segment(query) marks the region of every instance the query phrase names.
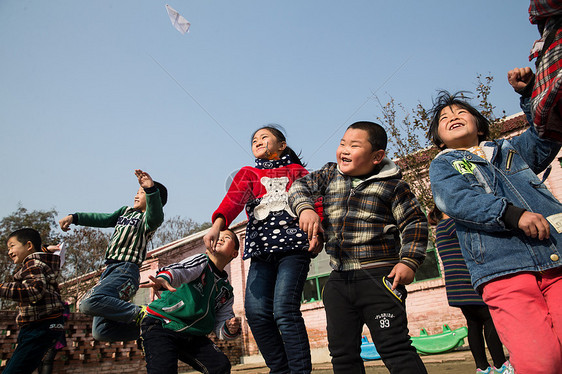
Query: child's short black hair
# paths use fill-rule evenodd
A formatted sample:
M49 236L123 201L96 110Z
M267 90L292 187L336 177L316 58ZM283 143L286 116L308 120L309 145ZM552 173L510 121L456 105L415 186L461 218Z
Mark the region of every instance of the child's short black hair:
M23 228L13 232L8 236L8 240L14 236L20 243L25 244L28 242L31 242L35 251L39 253L42 249L42 242L41 237L38 231L34 229L30 228Z
M239 239L235 232L231 229L230 228L226 228L225 231L228 231L232 233L233 234L233 238L235 245L235 250L238 251L239 251L240 245Z
M441 90L438 94L430 111L430 124L428 134L429 139L440 149L445 149L446 146L438 135L439 121L440 114L443 109L454 105L465 109L475 117L478 133L479 142L481 142L488 139L490 132L490 123L480 112L463 99L465 91L461 91L451 94L445 90Z
M366 131L368 134L368 140L372 147L372 151L386 150L387 144L387 135L385 129L380 125L376 123L367 121L359 121L350 125L347 129L360 129Z
M257 132L263 129L270 131L277 140L277 141L286 143L286 138L284 134L284 129L279 125L273 124L269 124L259 128L253 132L250 141L251 145L254 137ZM284 156L288 154L292 162L300 165L306 168L306 163L303 162L300 156L300 152L297 154L292 148L287 145L279 157Z
M162 184L158 182L154 181L154 184L158 189L160 196L162 204L163 207L166 204L168 196L168 193L166 187Z

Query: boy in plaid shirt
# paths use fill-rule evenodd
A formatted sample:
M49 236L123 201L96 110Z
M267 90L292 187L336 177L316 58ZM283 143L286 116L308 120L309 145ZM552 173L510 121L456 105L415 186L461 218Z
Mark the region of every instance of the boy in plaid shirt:
M42 252L41 237L36 230L29 228L23 228L10 234L7 242L8 254L14 263L23 265L14 275L12 282L0 283L0 297L17 301L19 312L16 319L20 329L17 341L18 345L3 372L5 374L15 373L20 374L30 373L38 367L45 353L64 332L63 309L58 284L56 279L60 271L60 259L57 255Z
M387 137L385 130L379 125L371 122L356 122L348 127L336 153L337 163L330 163L294 182L289 191L289 203L298 216L301 229L307 233L310 241L322 231L333 270L324 288L323 297L327 319L328 339L334 374L363 373L365 369L360 354L361 336L363 325L367 324L374 342L385 364L391 373L426 373L423 363L412 346L408 332L405 306L406 290L404 285L412 282L417 269L424 260L428 236L427 220L409 186L404 182L399 168L385 156ZM323 218L322 223L314 210L314 202L320 195L323 199Z

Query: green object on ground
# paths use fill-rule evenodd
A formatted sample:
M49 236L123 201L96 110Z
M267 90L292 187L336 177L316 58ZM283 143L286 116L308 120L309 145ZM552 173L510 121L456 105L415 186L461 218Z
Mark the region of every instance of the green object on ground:
M411 337L412 344L420 354L434 354L445 353L463 345L464 341L468 334L468 330L465 326L452 330L450 328L446 323L443 327L443 333L431 335L428 334L424 327L422 328L419 337Z

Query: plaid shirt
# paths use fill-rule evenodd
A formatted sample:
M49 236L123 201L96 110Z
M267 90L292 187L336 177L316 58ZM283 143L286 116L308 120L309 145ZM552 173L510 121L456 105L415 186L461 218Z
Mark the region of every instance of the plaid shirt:
M535 126L540 137L562 143L562 127L559 113L556 113L556 107L562 101L562 5L561 1L545 0L531 0L529 11L530 22L538 24L541 31L541 39L536 41L532 48L529 60L536 58L536 73L531 102L531 109Z
M294 182L289 191L289 203L298 216L305 209L314 209L315 198L323 197L323 217L324 237L327 252L331 258L331 265L335 270L344 271L377 266L393 266L400 261L415 270L421 265L425 257L428 235L427 220L409 186L402 180L399 168L390 159L385 159L382 164L382 169L356 186L352 188L352 178L341 173L335 163L329 163L320 169Z
M60 270L60 257L51 253L36 252L27 256L24 260L22 266L14 275L14 282L0 283L0 297L20 302L19 303L19 313L16 320L19 325L60 316L63 311L63 306L60 295L58 284L56 279Z

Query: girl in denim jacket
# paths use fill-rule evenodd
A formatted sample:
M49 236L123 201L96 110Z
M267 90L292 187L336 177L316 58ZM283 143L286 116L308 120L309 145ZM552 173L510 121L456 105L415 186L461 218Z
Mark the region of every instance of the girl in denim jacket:
M489 134L489 123L478 111L456 95L442 92L433 107L429 135L434 144L442 150L432 162L429 173L435 202L438 208L455 220L461 249L469 270L474 288L482 294L483 299L488 306L501 339L511 355L510 360L517 373L556 373L562 365L562 204L551 194L537 175L548 167L560 149L560 145L539 139L533 125L520 135L508 140L504 139L485 141ZM533 83L534 75L528 67L508 72L508 80L515 90L525 97ZM528 116L528 98L522 97L522 106Z

